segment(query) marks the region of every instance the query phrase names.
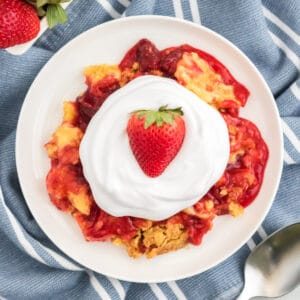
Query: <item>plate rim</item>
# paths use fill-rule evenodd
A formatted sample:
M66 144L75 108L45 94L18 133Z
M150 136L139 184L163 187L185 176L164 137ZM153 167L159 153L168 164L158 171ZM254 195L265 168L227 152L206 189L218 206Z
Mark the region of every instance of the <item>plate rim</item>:
M280 158L279 168L271 199L267 208L249 234L245 236L239 247L234 249L218 260L204 268L199 268L200 271L185 273L180 276L172 277L161 280L150 279L144 280L134 280L126 277L118 276L116 277L114 273L110 273L106 272L101 274L112 277L131 282L148 283L153 283L184 279L208 270L229 258L233 254L237 252L249 239L257 230L266 217L275 199L276 194L278 190L283 168L283 152L284 148L283 141L282 125L281 125L279 112L273 96L269 87L260 72L248 57L235 45L224 37L212 30L204 26L185 20L167 16L151 15L144 15L140 16L129 16L129 17L112 20L95 26L83 32L69 41L54 54L45 64L38 73L27 92L20 111L17 124L15 144L15 155L18 178L23 196L29 209L38 225L54 245L56 245L65 255L84 267L90 268L69 254L53 240L45 227L32 211L33 210L28 201L29 197L26 187L19 174L23 173L21 169L21 159L20 150L22 146L20 142L22 134L21 126L24 118L24 113L29 105L30 92L35 86L37 79L51 61L58 57L62 52L71 47L73 42L81 38L81 36L89 32L98 30L111 25L113 23L121 23L131 21L148 20L148 22L160 20L169 21L179 23L184 23L188 25L204 31L220 40L224 43L235 49L247 62L255 72L261 82L264 86L269 95L274 101L274 111L276 116L279 129L281 133L279 137L280 145L280 149L278 149Z

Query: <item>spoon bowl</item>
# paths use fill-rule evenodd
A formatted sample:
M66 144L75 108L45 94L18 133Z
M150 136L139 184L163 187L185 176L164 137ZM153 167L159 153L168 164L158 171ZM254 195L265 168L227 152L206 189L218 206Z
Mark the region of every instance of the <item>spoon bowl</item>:
M245 285L240 295L237 300L242 300L249 299L256 296L273 297L279 297L290 292L299 285L300 281L300 222L288 226L275 232L257 246L251 253L246 261L244 272L245 276Z

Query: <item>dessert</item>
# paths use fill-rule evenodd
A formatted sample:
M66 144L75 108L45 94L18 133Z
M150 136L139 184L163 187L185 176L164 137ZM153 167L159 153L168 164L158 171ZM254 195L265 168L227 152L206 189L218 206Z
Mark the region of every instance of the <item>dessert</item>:
M128 51L119 65L103 65L86 67L85 71L87 90L74 101L65 102L63 121L45 147L51 160L51 167L46 180L47 188L51 201L60 209L72 214L80 226L87 241L103 241L110 240L115 244L125 246L129 255L136 258L143 254L150 257L179 249L190 243L197 245L201 243L203 235L212 228L214 218L223 214L240 215L245 207L254 200L259 191L268 157L268 149L258 129L252 122L239 117L239 108L245 105L249 94L248 90L231 75L227 68L209 54L188 45L172 47L159 51L151 41L142 39ZM165 105L174 108L181 106L184 113L185 130L184 137L178 151L160 174L154 178L146 175L135 157L126 130L132 111L157 109ZM140 203L136 203L136 199L141 199Z

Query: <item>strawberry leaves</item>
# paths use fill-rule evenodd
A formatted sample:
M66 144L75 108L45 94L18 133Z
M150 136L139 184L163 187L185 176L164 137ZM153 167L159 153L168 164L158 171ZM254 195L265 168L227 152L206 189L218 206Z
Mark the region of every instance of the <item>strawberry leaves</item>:
M181 107L179 107L172 109L168 109L166 104L165 106L161 106L158 110L159 111L151 110L141 110L135 111L132 113L137 113L137 117L141 119L145 118L144 128L146 129L150 127L152 125L156 123L157 126L160 127L162 126L164 122L171 125L174 121L174 117L177 115L182 116L183 112Z
M52 28L58 24L63 24L67 22L67 16L65 11L61 5L61 3L68 2L71 0L26 0L28 3L35 7L37 12L40 17L46 16L49 28L51 29Z
M47 6L47 10L46 15L48 24L50 29L54 27L54 26L58 24L62 24L67 22L67 16L64 10L60 4L50 4Z

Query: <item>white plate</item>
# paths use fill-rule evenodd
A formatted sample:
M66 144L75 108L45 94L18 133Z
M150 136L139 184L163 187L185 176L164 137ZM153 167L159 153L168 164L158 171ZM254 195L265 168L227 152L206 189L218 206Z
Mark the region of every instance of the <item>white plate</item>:
M42 229L59 248L79 263L97 272L120 279L138 282L160 282L179 279L203 272L227 258L244 244L256 230L266 215L273 201L278 185L281 173L283 144L278 112L273 97L262 77L250 61L232 44L212 31L192 23L173 18L156 16L142 16L121 19L98 26L82 34L70 42L54 55L37 76L27 95L22 108L17 129L16 148L17 169L23 193L31 212ZM49 139L52 133L61 121L62 115L62 104L64 100L72 100L85 89L84 78L82 72L84 67L91 64L118 63L128 49L140 39L145 37L153 41L160 49L170 46L186 43L211 53L230 69L233 75L250 89L251 95L245 108L241 114L257 124L270 150L270 155L262 188L255 202L245 211L244 215L238 218L227 216L216 218L213 230L208 233L199 247L190 246L184 249L148 260L144 258L135 260L129 257L124 249L107 242L86 242L78 226L70 216L58 210L50 203L45 184L45 178L49 168L49 160L43 146Z

